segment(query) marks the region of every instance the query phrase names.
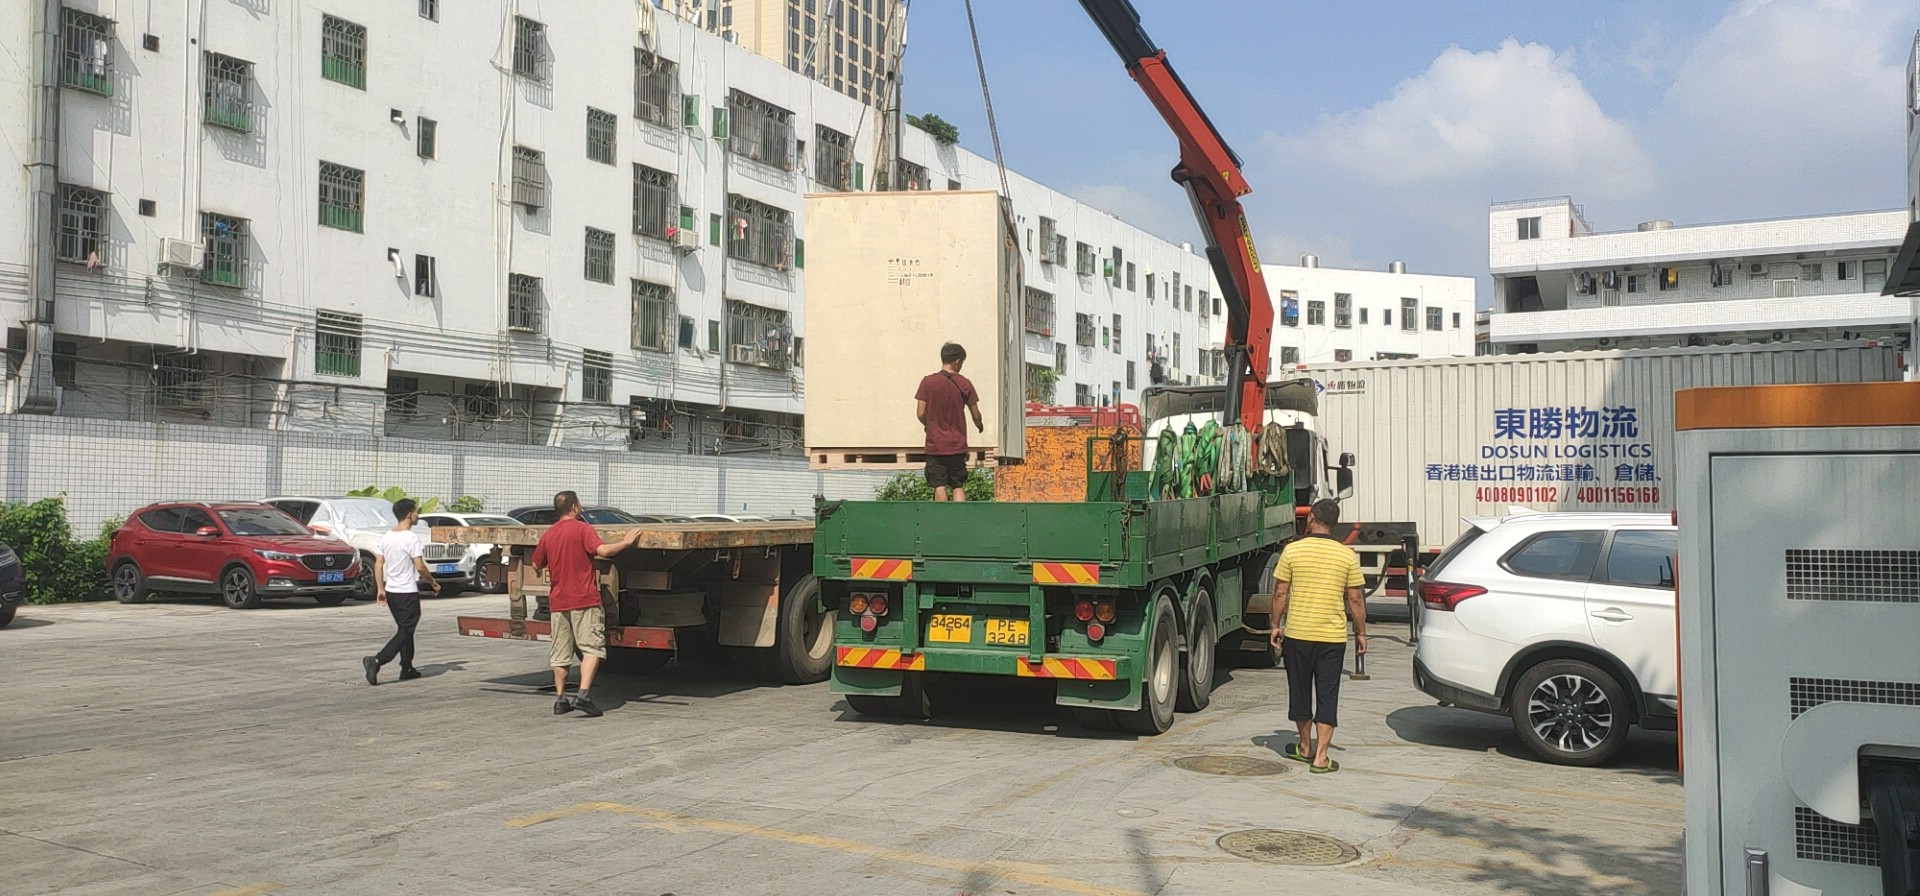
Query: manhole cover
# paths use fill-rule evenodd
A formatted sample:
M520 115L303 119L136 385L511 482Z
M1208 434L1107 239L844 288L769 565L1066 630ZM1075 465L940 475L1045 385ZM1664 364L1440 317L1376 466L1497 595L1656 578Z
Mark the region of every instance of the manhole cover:
M1240 857L1271 864L1311 866L1328 866L1344 864L1359 859L1359 851L1353 846L1323 835L1293 831L1256 829L1229 833L1219 838L1217 843L1223 850Z
M1174 765L1184 770L1206 774L1229 776L1266 776L1282 774L1288 770L1286 765L1276 761L1240 756L1218 755L1187 756L1174 760Z

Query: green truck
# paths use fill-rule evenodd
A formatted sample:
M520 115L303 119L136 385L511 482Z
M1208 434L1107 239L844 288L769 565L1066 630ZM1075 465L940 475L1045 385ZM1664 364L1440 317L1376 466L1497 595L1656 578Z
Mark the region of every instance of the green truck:
M1090 445L1086 501L1037 503L822 502L815 530L814 569L824 605L835 610L832 689L862 714L925 717L932 715L925 676L942 673L1052 679L1058 698L1085 725L1151 735L1166 731L1178 711L1199 711L1209 703L1217 659L1230 658L1272 667L1265 612L1249 614L1249 599L1263 596L1279 547L1296 533L1293 479L1285 473L1260 477L1247 490L1189 498L1153 499L1152 473L1094 469L1100 457L1120 454Z

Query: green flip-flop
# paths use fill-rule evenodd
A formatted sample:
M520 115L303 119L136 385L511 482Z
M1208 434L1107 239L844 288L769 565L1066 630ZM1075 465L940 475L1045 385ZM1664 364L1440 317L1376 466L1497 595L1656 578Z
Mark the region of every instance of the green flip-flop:
M1312 756L1301 752L1299 743L1289 743L1283 750L1283 757L1305 763L1311 763Z
M1329 758L1328 765L1323 767L1309 764L1310 772L1317 774L1322 774L1336 772L1340 770L1340 764L1335 760Z

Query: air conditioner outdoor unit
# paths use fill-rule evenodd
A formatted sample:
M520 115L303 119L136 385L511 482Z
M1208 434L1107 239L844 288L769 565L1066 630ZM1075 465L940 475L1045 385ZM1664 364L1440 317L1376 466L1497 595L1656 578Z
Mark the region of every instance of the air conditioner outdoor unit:
M752 364L756 363L754 346L748 345L732 345L729 352L729 362L740 364Z
M1767 266L1763 263L1755 262L1748 265L1748 272L1751 277L1761 277L1765 276L1767 272Z
M200 248L198 244L184 240L163 238L161 242L161 264L167 267L182 270L198 270L199 266Z
M682 229L675 232L672 242L674 247L683 252L689 252L696 251L700 246L699 234L690 230Z

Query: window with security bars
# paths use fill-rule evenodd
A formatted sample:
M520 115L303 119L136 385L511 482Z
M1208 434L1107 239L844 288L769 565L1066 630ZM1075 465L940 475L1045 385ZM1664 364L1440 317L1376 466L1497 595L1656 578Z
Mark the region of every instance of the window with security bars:
M730 122L727 136L729 152L787 170L792 170L793 113L739 90L729 92L728 110Z
M677 64L645 49L635 49L635 117L640 121L660 127L672 127L681 112L677 100Z
M61 26L62 64L61 80L65 86L110 97L114 92L112 47L114 36L113 22L105 18L69 8L63 8Z
M547 80L549 72L545 24L522 16L515 16L514 74L540 81Z
M432 256L415 254L415 263L413 289L416 296L431 297L437 294L436 259Z
M1055 313L1054 298L1051 294L1029 287L1024 292L1024 331L1050 337L1055 323Z
M584 266L584 278L590 281L611 284L614 278L614 246L615 234L589 227L585 231Z
M675 228L678 205L676 176L672 173L636 164L633 168L633 233L668 240L670 231Z
M322 226L361 233L363 227L364 187L364 171L329 162L323 161L319 163L319 222Z
M249 98L248 87L251 80L251 63L217 53L206 53L205 58L203 116L206 124L248 134L253 128L252 116L253 106Z
M1173 333L1171 339L1171 351L1169 357L1170 366L1177 369L1183 367L1182 360L1183 355L1181 346L1182 338L1180 333Z
M1198 313L1201 318L1206 318L1210 316L1211 310L1211 301L1209 292L1203 289L1198 292Z
M1339 328L1351 328L1353 324L1352 316L1353 308L1353 302L1351 294L1345 293L1334 293L1334 327Z
M1284 365L1295 365L1299 363L1300 351L1298 347L1288 346L1281 347L1281 363Z
M1417 298L1403 297L1401 303L1401 327L1403 331L1410 332L1417 331L1420 323L1419 308L1419 302Z
M727 302L727 332L728 354L726 360L732 363L786 370L791 364L790 350L793 338L789 315L784 311L731 300Z
M1130 360L1126 362L1126 388L1130 390L1136 388L1136 363Z
M540 331L542 306L542 283L541 278L523 274L513 273L508 276L508 329L515 332L536 333Z
M404 419L413 419L418 415L420 407L419 402L421 389L419 377L389 374L385 398L387 414Z
M1097 327L1091 315L1076 313L1076 324L1075 345L1082 347L1090 347L1095 345L1097 335Z
M316 316L315 373L321 375L347 377L359 377L361 370L361 361L363 322L361 315L341 312L319 311Z
M322 78L364 90L366 85L367 30L364 26L330 15L324 15L322 22Z
M503 415L499 384L491 383L466 383L461 398L461 409L466 418L478 420L499 420Z
M1122 316L1114 313L1111 320L1111 348L1115 354L1123 354L1122 347Z
M792 217L790 212L738 195L730 195L727 241L727 256L779 269L785 269L790 265L792 246Z
M1437 307L1430 307L1425 309L1425 316L1426 330L1438 332L1444 330L1444 313L1442 309Z
M929 171L925 166L902 159L896 161L897 173L896 186L898 190L919 191L926 191L931 189L930 181L931 177Z
M417 123L416 152L420 158L431 160L437 158L437 122L432 119L422 117L416 119Z
M545 207L547 201L546 172L543 152L522 146L515 146L513 150L513 202L530 210L537 210Z
M814 168L813 176L818 183L831 189L843 191L853 188L853 161L852 138L848 135L822 125L816 125L813 162Z
M201 278L205 283L242 288L246 285L246 242L249 222L245 219L225 215L203 212L201 216L204 255L201 270Z
M1790 549L1785 552L1786 598L1796 600L1920 603L1920 550L1824 550Z
M636 280L632 282L632 348L661 352L671 351L676 336L671 327L675 317L672 289L665 285ZM687 343L691 343L690 334Z
M1081 384L1075 383L1075 405L1083 407L1095 405L1093 388L1085 384Z
M582 372L582 400L588 403L605 404L611 402L612 386L612 365L613 361L611 353L589 349L583 351Z
M57 222L56 253L59 260L83 263L98 259L103 248L105 196L100 192L83 187L61 184L57 199Z
M1097 256L1092 246L1083 242L1075 242L1075 265L1076 273L1082 275L1092 275L1096 269L1098 261Z
M615 164L616 146L617 116L613 113L589 107L587 111L587 131L586 136L587 156L590 160L610 165Z
M205 407L209 381L205 363L206 355L194 353L156 354L153 360L153 378L155 406L162 409L185 410Z

